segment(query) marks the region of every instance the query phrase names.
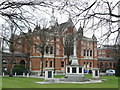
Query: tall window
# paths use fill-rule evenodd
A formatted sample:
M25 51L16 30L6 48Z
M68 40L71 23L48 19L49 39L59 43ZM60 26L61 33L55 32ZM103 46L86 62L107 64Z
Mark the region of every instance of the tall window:
M53 54L53 47L51 45L50 50L50 54Z
M56 55L59 55L60 51L59 53L60 49L60 46L58 44L56 47Z
M64 61L61 61L61 67L64 67Z
M74 48L72 44L72 47L70 48L70 55L73 55L75 53L73 52ZM73 44L73 43L72 43Z
M90 56L92 56L92 50L90 50Z
M110 68L112 65L112 63L110 63Z
M87 50L87 56L89 56L89 50Z
M92 67L92 62L90 62L90 67Z
M52 61L50 61L50 67L52 67Z
M84 48L84 56L86 56L86 50Z
M105 64L106 68L108 65L107 61Z
M49 50L49 48L50 47L46 46L46 54L48 54Z
M100 62L100 66L103 66L103 64L104 63Z
M46 67L48 67L48 61L46 61Z
M113 67L116 67L116 63L115 64L114 62Z

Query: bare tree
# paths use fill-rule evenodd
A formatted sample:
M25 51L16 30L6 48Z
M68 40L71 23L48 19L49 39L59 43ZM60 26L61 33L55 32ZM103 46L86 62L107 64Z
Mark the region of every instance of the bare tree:
M4 38L3 38L5 42L6 42L11 53L11 57L9 61L10 67L10 69L9 76L13 76L12 70L14 65L13 65L15 61L15 52L17 48L16 45L19 43L17 42L19 38L18 37L16 34L17 28L13 26L15 25L11 24L10 25L9 31L10 35L10 38L6 38L4 35Z
M74 39L74 35L71 33L67 33L64 38L63 44L64 48L64 54L67 55L67 59L66 64L69 65L70 63L69 59L71 54L72 55L73 55L73 51L74 47L73 49Z
M40 51L41 59L41 64L42 62L41 66L42 64L41 68L41 72L40 76L43 76L44 62L45 46L46 47L49 37L49 34L46 28L41 29L39 25L36 29L37 29L36 36L36 40L39 42L35 44L36 49L39 51Z

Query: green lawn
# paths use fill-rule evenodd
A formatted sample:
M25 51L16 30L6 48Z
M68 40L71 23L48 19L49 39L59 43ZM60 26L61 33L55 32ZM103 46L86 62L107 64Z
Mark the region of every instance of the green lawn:
M101 83L89 84L43 84L45 85L41 84L37 84L33 82L36 82L43 81L43 79L34 78L30 78L29 76L29 78L25 77L3 77L2 80L2 88L118 88L118 78L114 76L108 76L104 77L100 77L103 79L109 79L106 81ZM55 76L56 78L60 78L64 76ZM92 77L89 75L85 75L90 78Z

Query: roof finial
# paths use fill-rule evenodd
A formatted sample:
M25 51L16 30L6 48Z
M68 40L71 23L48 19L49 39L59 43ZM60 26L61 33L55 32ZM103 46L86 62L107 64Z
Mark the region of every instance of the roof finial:
M55 19L54 12L54 8L52 8L52 14L50 22L50 26L54 26L56 21Z
M69 19L71 19L71 14L69 12Z
M52 8L52 14L54 17L54 8Z

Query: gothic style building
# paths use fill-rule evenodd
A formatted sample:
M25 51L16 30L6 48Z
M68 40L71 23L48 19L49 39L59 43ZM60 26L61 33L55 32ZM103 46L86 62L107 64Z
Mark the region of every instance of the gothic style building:
M74 36L75 38L76 36L76 45L77 49L76 52L75 51L73 47L73 46L72 42L70 46L71 48L71 50L69 50L70 54L69 55L69 62L71 62L71 58L73 57L73 52L74 54L75 52L77 56L78 61L79 65L82 65L86 71L90 70L93 68L97 67L97 40L94 34L93 34L92 38L88 38L84 36L83 35L83 29L80 25L80 27L77 31L76 28L75 28L71 18L69 18L67 22L60 24L58 24L55 20L51 20L52 25L48 28L43 28L42 30L38 24L33 31L31 30L30 29L28 33L21 33L18 37L17 35L18 41L17 39L18 44L16 44L16 48L17 47L15 51L17 53L29 53L30 57L28 61L24 59L25 64L29 65L29 68L31 72L36 73L40 73L42 68L42 63L43 63L43 69L44 68L53 68L56 74L57 73L65 73L65 71L67 63L67 55L65 51L65 47L64 43L66 42L65 39L69 33L70 34ZM42 61L42 56L41 49L43 49L38 47L41 47L41 43L43 46L43 42L45 46L43 47L44 49L44 58L43 62ZM42 31L43 29L47 33L47 37L45 34L43 38L42 35L45 33L40 33L42 34L40 37L39 31L43 32ZM47 38L47 39L45 38L46 36ZM53 16L52 18L54 18ZM69 37L68 39L70 39Z
M74 25L71 18L69 17L68 21L60 24L57 23L57 20L55 20L54 13L51 18L50 25L50 27L49 28L45 28L45 27L41 29L40 25L35 25L37 26L33 29L35 30L28 30L28 32L26 33L22 32L20 35L16 35L14 36L16 41L15 40L15 45L14 49L15 53L15 58L14 65L17 64L21 64L25 65L27 69L31 71L33 73L39 73L46 68L53 68L55 73L65 73L66 65L70 64L72 59L74 55L76 55L78 60L78 64L85 67L84 68L85 72L87 72L93 68L100 68L101 71L103 71L110 68L114 68L115 66L115 62L111 61L110 58L106 52L112 53L110 51L110 50L105 49L107 48L97 49L97 39L93 33L93 36L90 38L88 38L83 35L83 29L80 24L78 31ZM9 71L9 63L6 62L9 61L10 58L8 57L7 58L5 53L3 56L3 66L4 71ZM75 51L74 44L76 48L76 50ZM9 53L9 55L7 54L9 56L11 55ZM75 43L75 44L73 43L74 41ZM109 62L108 60L109 58Z

